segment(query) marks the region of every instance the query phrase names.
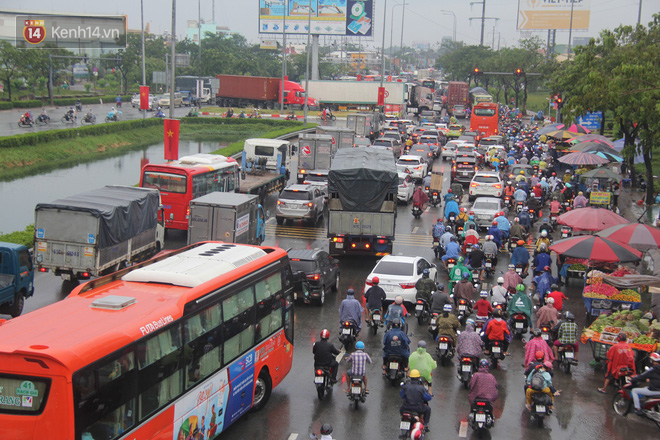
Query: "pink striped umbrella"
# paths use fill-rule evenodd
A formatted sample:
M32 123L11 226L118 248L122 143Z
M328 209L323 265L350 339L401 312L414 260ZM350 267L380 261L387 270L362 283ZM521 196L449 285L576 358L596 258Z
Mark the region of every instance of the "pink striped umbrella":
M608 238L615 241L626 244L641 251L660 248L660 229L655 227L640 223L623 224L616 225L599 232L597 235Z
M583 152L574 152L561 157L558 160L563 163L571 165L601 165L609 162L608 160L597 155Z

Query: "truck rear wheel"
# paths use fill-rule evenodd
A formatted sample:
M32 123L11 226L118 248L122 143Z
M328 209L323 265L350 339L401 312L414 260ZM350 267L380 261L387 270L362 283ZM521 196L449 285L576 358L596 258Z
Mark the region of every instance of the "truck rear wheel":
M24 306L24 302L25 300L23 291L17 293L12 308L11 306L10 315L14 318L20 316L23 310Z

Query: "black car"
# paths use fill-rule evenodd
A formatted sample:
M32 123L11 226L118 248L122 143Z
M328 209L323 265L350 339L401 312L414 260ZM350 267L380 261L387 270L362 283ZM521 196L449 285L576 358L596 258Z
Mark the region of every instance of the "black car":
M293 272L303 271L309 284L309 295L296 298L307 303L315 302L319 305L323 305L325 301L325 293L330 286L333 291L337 291L339 282L339 270L337 261L326 252L321 250L293 249L288 251L290 262Z
M478 162L476 157L470 156L460 156L462 157L457 157L452 168L451 181L452 183L456 182L463 183L470 183L475 174L478 169Z

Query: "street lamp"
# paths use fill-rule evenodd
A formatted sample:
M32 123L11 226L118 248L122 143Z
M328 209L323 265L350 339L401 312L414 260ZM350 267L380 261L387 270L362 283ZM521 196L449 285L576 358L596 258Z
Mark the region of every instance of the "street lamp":
M393 29L394 9L398 6L403 6L405 12L405 6L406 4L404 0L404 3L394 5L392 8L391 26L390 43L390 75L392 75L392 60L393 40ZM403 27L403 22L402 25Z
M457 21L456 14L452 11L444 10L439 11L441 12L445 15L452 15L453 17L453 42L456 42L456 29Z
M384 24L383 29L382 37L381 54L381 72L380 87L383 87L385 71L385 58L384 54L385 36L386 13L387 5L387 0L384 1L383 24Z

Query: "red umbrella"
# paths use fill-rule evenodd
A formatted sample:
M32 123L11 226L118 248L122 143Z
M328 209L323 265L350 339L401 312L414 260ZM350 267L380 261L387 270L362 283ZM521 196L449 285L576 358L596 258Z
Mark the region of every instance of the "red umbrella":
M608 160L599 156L593 154L582 152L577 152L573 153L570 153L557 159L561 162L571 165L601 165L609 162Z
M582 133L586 134L590 133L590 130L580 125L574 124L567 129L567 130L574 133Z
M642 258L642 253L627 245L598 236L586 235L567 238L556 242L550 246L550 250L568 257L603 262L631 262L638 261Z
M586 208L581 208L570 211L559 216L557 219L558 224L566 225L577 231L600 231L616 225L630 223L625 218L607 209L588 207Z
M636 249L643 251L660 248L660 229L641 223L631 223L627 224L622 224L608 228L602 231L598 232L598 236L604 237L622 243L627 244Z

